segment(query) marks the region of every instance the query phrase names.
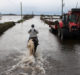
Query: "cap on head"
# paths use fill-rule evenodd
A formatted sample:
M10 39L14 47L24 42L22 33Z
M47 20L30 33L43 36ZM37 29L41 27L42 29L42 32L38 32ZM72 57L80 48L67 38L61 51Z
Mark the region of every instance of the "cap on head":
M32 24L31 27L34 28L34 24Z

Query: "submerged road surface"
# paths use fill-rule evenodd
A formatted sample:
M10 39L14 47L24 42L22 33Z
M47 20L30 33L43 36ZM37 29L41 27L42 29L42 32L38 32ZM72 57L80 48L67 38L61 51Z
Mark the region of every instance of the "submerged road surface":
M48 25L44 24L40 19L40 17L33 17L35 18L26 21L22 23L18 24L12 28L6 31L0 38L0 75L80 75L80 41L78 40L74 40L60 41L57 36L49 32L49 28ZM36 57L34 58L33 56L29 56L29 50L27 48L27 41L29 37L28 32L28 31L30 28L31 24L35 24L36 29L38 29L39 33L38 38L39 36L39 44L40 44L37 49Z

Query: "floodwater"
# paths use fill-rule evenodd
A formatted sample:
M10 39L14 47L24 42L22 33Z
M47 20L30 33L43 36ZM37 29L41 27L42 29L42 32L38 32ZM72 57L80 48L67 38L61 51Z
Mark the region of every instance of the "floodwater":
M0 24L1 23L12 21L16 22L22 18L19 16L2 16L0 20Z
M62 41L55 35L50 32L49 29L48 25L45 24L41 21L39 16L37 16L32 19L31 19L19 24L18 23L12 28L11 28L4 33L0 38L0 75L80 75L80 40L68 40ZM37 49L36 57L30 56L29 54L29 50L27 48L27 41L29 37L28 31L30 28L31 24L35 24L36 28L39 32L38 36L39 38L39 45Z

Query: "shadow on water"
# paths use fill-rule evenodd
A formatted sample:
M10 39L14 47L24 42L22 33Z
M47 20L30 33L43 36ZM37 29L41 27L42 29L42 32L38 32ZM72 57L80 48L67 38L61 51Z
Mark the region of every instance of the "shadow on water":
M68 39L61 41L63 40L61 40L55 35L51 33L49 34L52 39L49 40L54 41L48 46L53 45L51 47L53 48L49 48L49 49L48 53L45 54L49 54L50 53L49 57L48 55L47 57L47 61L49 62L47 66L49 66L47 74L49 75L53 75L54 72L54 75L79 75L80 73L80 40L78 39Z
M58 41L59 46L58 47L62 48L59 50L64 51L75 51L76 50L75 47L80 45L80 38L79 37L77 38L73 37L64 39L65 40L61 40L57 35L57 34L50 31L50 32L53 36L53 39L54 37L57 43Z
M62 49L60 50L64 50L67 51L65 50L70 51L75 51L76 50L76 46L79 46L80 44L80 40L76 39L68 39L66 40L61 41L60 39L59 43L60 42L62 46Z

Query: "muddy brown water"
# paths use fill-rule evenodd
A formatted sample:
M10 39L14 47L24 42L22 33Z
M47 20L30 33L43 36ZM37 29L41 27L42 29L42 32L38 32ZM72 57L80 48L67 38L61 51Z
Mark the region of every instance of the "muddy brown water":
M40 17L37 17L37 16L32 19L31 19L19 24L18 23L12 28L11 28L5 32L1 37L0 35L0 75L80 75L80 40L70 40L60 41L60 39L55 35L51 33L50 33L48 25L44 24L40 19ZM34 58L33 56L29 56L29 50L27 48L27 41L29 37L28 33L29 27L30 29L31 24L35 24L36 28L39 32L38 36L39 38L39 42L40 44L37 49L36 57Z

